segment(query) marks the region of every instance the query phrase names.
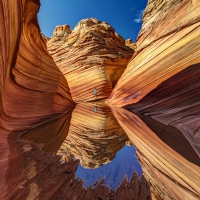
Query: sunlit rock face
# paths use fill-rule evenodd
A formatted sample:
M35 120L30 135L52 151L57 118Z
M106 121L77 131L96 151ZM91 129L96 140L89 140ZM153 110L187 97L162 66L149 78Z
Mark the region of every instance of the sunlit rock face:
M142 119L134 114L122 108L113 108L113 113L118 120L119 123L123 128L131 141L137 149L137 153L143 170L143 174L150 184L152 199L195 199L195 200L200 198L200 160L196 153L190 144L179 130L172 126L167 126L148 117L143 116Z
M99 101L98 104L78 104L73 112L68 135L66 138L57 154L62 155L62 160L65 160L65 154L68 158L70 154L74 156L78 159L80 159L80 164L85 168L97 168L112 161L116 154L125 144L128 139L123 129L122 129L113 115L109 107ZM97 108L97 112L93 112L95 107Z
M181 71L192 65L200 63L200 16L199 12L200 2L198 1L187 0L181 1L177 0L163 1L157 1L149 0L143 16L143 25L136 42L137 49L123 74L117 84L110 97L109 104L114 104L119 107L135 103L142 99L147 94L161 83Z
M24 129L28 126L33 125L40 120L56 114L62 113L72 105L72 101L67 81L56 65L46 49L46 45L40 33L39 27L36 16L40 5L39 0L25 1L15 0L17 1L10 1L4 0L0 2L0 25L1 29L0 34L0 75L1 113L0 123L4 128L9 130L16 129Z
M112 89L116 84L116 83L125 69L129 60L132 57L134 50L125 45L124 39L118 34L115 31L108 23L100 21L94 18L82 20L77 24L72 32L71 31L68 25L58 26L55 29L52 38L47 43L48 50L57 65L64 75L67 80L68 81L73 100L77 102L84 101L91 101L95 99L93 93L94 88L96 88L98 92L97 99L106 99L110 94Z

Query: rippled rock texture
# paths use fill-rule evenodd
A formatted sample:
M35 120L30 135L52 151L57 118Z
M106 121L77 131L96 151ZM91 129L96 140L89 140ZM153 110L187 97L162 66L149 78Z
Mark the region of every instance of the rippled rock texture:
M0 2L0 25L1 29L0 34L0 73L1 115L0 122L3 127L8 130L17 129L24 129L31 125L32 126L40 120L56 114L62 113L72 105L72 101L67 81L62 74L47 51L45 42L42 38L37 20L37 13L40 5L39 0L25 1L18 0L14 1L8 0L4 0Z
M147 94L154 89L161 83L181 71L192 65L200 63L200 13L199 15L200 2L196 0L183 0L157 1L149 0L143 16L143 24L136 43L137 49L123 74L117 84L110 97L109 103L119 107L135 103L142 99Z
M108 23L100 21L94 18L89 19L85 19L79 22L75 27L73 31L71 31L69 25L57 26L55 29L52 37L47 43L48 50L54 59L55 62L66 78L69 84L70 90L72 97L75 102L86 101L91 101L95 100L93 93L95 87L98 92L97 99L103 99L108 98L113 88L124 71L130 58L132 57L134 50L128 46L135 45L129 40L126 46L123 38L118 34L115 31Z

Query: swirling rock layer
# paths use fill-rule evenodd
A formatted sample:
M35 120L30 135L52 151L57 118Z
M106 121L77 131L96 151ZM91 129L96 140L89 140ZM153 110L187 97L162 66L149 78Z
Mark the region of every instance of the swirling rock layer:
M143 24L136 43L137 49L123 74L117 84L110 97L109 104L114 104L119 107L132 104L137 102L143 98L147 94L161 83L181 71L195 64L200 63L200 13L199 15L200 1L188 0L181 1L177 0L163 1L156 1L150 0L144 13L143 18Z
M14 1L4 0L0 2L0 25L1 29L0 34L0 75L1 112L1 117L0 122L2 126L9 130L16 129L24 129L40 120L59 113L62 113L72 105L72 100L69 92L69 88L66 80L63 75L57 67L51 57L47 52L45 43L42 38L36 16L40 5L39 0L24 1L18 0Z
M89 19L86 19L79 22L72 32L71 31L69 25L58 26L55 28L53 36L47 43L48 50L54 59L55 62L65 76L68 81L73 100L77 102L84 101L91 101L95 99L93 93L94 88L96 87L98 92L97 99L106 99L110 94L112 89L125 69L133 53L132 49L125 45L124 39L118 34L114 30L107 22L101 22L94 18ZM128 45L132 45L130 41Z

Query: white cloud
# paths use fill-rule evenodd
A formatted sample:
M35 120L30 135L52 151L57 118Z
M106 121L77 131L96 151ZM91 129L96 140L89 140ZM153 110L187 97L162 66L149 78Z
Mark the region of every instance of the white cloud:
M133 20L135 23L141 23L142 21L142 19L138 18L137 18Z
M135 23L141 23L142 22L142 18L144 10L144 9L137 11L135 15L136 18L133 20Z

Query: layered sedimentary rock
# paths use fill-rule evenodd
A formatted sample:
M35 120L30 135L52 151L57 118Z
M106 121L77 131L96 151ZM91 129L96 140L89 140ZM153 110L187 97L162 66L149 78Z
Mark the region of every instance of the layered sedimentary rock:
M68 84L62 73L60 71L47 51L45 42L42 38L37 20L37 14L40 4L39 0L23 1L19 0L13 1L4 0L0 2L0 57L0 81L1 107L2 105L0 123L5 128L10 130L15 129L24 129L31 125L32 126L40 120L65 111L72 105L72 101L69 90Z
M144 115L149 116L167 125L174 126L181 130L198 154L200 157L200 97L200 77L200 64L195 65L191 66L168 79L161 84L137 103L126 107L133 112Z
M200 63L200 15L199 11L200 5L200 1L188 0L181 1L177 0L163 1L157 1L149 0L143 15L143 24L136 43L137 49L123 74L117 84L110 97L109 104L114 104L119 107L135 103L142 99L147 94L161 83L181 71L192 65Z
M133 53L134 50L125 45L124 39L118 34L115 31L108 23L100 21L94 18L81 20L76 26L72 32L68 25L57 26L54 31L52 38L47 43L48 50L54 59L55 62L62 72L67 80L68 81L73 100L77 102L84 101L92 101L95 99L93 93L95 87L98 92L97 99L106 99L110 94L112 89L125 69Z
M112 161L116 154L125 144L128 139L124 131L119 125L117 121L113 115L109 107L103 103L99 102L96 104L77 104L77 105L73 112L68 135L59 150L57 154L62 155L62 159L65 160L65 157L71 155L75 156L78 159L80 159L80 164L85 168L97 168ZM94 108L98 110L94 113Z
M112 108L113 112L119 123L123 127L129 138L136 148L143 171L143 175L150 184L151 195L153 199L180 199L178 200L187 199L200 199L200 161L196 153L180 131L172 126L167 126L150 118L144 116L143 119L147 122L148 126L136 115L122 108ZM185 152L186 148L188 152Z

